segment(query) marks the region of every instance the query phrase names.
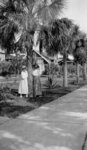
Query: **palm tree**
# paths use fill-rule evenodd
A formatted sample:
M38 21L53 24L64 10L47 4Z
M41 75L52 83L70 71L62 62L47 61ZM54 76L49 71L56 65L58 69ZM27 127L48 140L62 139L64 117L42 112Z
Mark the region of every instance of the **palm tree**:
M76 65L76 71L77 83L79 83L79 75L80 77L79 73L79 69L80 65L83 65L83 78L85 81L86 77L86 65L87 57L86 59L87 54L86 49L86 38L85 34L80 31L78 26L76 24L72 30L71 35L72 40L71 43L70 47L71 45L72 52L74 56Z
M1 15L0 16L0 36L1 34L0 42L2 46L3 47L7 49L7 53L8 52L11 50L12 50L14 44L16 44L16 43L21 41L26 44L24 44L26 48L27 52L29 55L28 54L29 65L31 66L32 56L31 58L32 52L32 38L30 32L30 24L28 27L28 9L26 5L27 4L26 1L23 0L19 1L21 0L17 1L9 0L5 3L4 2L4 6L0 8ZM30 68L32 67L28 67L29 69L28 71L30 72L29 79L29 83L32 85L32 77L30 69ZM31 91L32 91L31 87L32 87L31 85L29 88L29 93L32 94Z
M84 49L83 53L82 57L83 55L83 63L82 61L83 69L83 80L86 80L87 78L87 74L86 76L87 72L86 70L87 66L87 38L85 33L82 33L82 40L81 38L82 42L82 48Z
M67 59L68 55L70 52L69 48L70 46L71 36L70 36L73 25L73 24L72 20L71 20L67 18L63 18L62 20L61 18L61 22L66 26L67 37L66 42L66 46L63 52L63 86L66 87L68 86L68 79L67 66Z
M39 25L43 24L43 20L44 21L46 26L49 21L49 20L53 18L55 13L55 16L58 15L63 5L63 0L56 0L52 1L46 0L42 1L44 0L9 0L5 1L3 0L2 3L4 5L1 5L0 10L0 33L2 38L1 38L0 42L2 45L2 46L7 48L7 50L10 50L13 44L18 42L21 41L23 42L27 51L28 63L29 81L29 86L30 84L29 91L30 95L32 95L32 88L33 90L32 83L32 61L33 50L32 52L33 42L34 44L34 48L35 48L37 41L38 37L38 35L36 39L34 38L35 36L34 32L32 32L32 27L35 27L35 22L36 24L35 33L37 33L38 27ZM10 32L9 30L10 28ZM5 36L6 34L6 38ZM9 45L9 49L8 47ZM47 19L48 18L50 19Z
M39 34L41 26L44 25L45 27L49 25L49 22L59 16L60 12L64 5L64 4L63 0L53 0L55 1L49 0L39 0L37 1L35 0L35 2L34 6L32 10L32 13L37 22L36 28L34 33L33 44L34 42L33 46L33 50L37 52L39 52L40 44L41 43L38 43Z
M77 42L77 46L79 47L77 47L75 56L77 61L78 61L79 64L83 66L83 80L86 80L86 67L87 57L86 44L85 34L82 34L80 38Z
M80 33L79 26L75 25L74 25L71 31L70 37L71 36L70 48L69 48L71 53L72 53L75 59L74 62L75 60L76 66L76 73L77 83L79 83L79 64L78 59L76 55L76 48L77 50L76 44L79 39Z
M67 87L67 58L69 50L70 38L70 32L73 25L72 21L67 19L68 18L62 18L64 19L57 20L50 22L50 23L49 27L42 27L42 29L40 33L40 37L41 43L42 48L45 48L48 55L50 55L54 56L60 52L63 56L64 71L63 82L63 86L66 87Z

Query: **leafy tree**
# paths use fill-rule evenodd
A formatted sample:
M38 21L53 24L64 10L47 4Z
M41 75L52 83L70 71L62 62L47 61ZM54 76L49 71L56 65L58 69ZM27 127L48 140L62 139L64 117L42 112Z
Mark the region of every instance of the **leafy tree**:
M81 64L83 67L83 80L86 80L86 68L87 56L86 45L87 47L85 37L83 36L79 38L81 38L81 39L77 41L78 48L77 46L75 57L77 62L78 60L79 64Z
M21 70L23 65L27 65L26 57L24 60L23 56L17 55L13 57L10 57L9 63L10 61L11 65L9 69L9 73L12 74L20 74Z
M62 18L64 19L57 20L50 22L50 23L49 27L42 27L42 29L40 33L40 41L42 49L44 48L45 49L47 54L53 56L54 56L60 52L63 56L63 60L64 68L63 66L64 70L63 68L64 72L63 85L65 88L67 85L67 57L69 52L70 38L70 34L71 28L73 25L72 21L67 19L68 18Z
M79 81L79 65L78 61L76 61L77 60L75 56L75 51L76 53L75 49L76 51L76 42L79 38L80 35L79 26L75 25L74 26L71 31L70 36L71 34L70 48L69 49L70 51L73 55L74 56L76 65L76 72L77 84Z
M7 61L1 61L0 64L0 74L4 76L7 76L9 74L9 70L11 66L11 63Z
M40 28L40 25L44 23L42 22L45 21L45 25L47 25L50 19L53 19L54 16L57 16L61 9L63 5L63 0L56 0L52 1L46 0L42 1L44 0L7 0L8 1L4 1L3 6L0 7L0 31L1 39L0 41L1 45L7 49L7 51L9 51L13 48L11 47L16 43L20 41L20 43L24 44L25 49L26 48L28 60L28 64L29 82L29 93L31 97L32 95L32 88L33 90L32 83L32 62L33 54L32 47L34 48L36 47L37 39L39 37L33 39L37 33L39 28ZM36 30L35 34L34 34L33 30L35 26L35 32ZM34 43L34 47L33 47L33 43Z
M77 84L79 81L79 65L83 65L83 78L86 79L86 63L87 59L86 56L87 58L87 53L86 49L87 45L86 42L86 38L85 34L80 31L78 26L75 25L73 29L72 28L71 36L72 40L71 43L70 47L71 45L71 50L74 56L75 61L76 65L77 80Z
M69 48L70 48L71 37L70 33L71 35L71 29L72 31L73 24L72 20L66 18L62 18L64 19L61 19L61 21L65 26L67 28L65 28L67 36L66 40L65 38L65 43L63 53L63 86L66 87L68 86L68 79L67 66L67 61L68 55L70 52Z

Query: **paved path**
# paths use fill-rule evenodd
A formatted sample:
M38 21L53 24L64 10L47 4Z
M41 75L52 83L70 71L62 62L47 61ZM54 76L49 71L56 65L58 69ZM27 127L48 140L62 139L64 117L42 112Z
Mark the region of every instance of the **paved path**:
M87 150L86 144L87 132L87 86L85 86L81 88L52 102L41 107L40 108L21 116L16 119L1 121L4 122L0 124L0 150Z

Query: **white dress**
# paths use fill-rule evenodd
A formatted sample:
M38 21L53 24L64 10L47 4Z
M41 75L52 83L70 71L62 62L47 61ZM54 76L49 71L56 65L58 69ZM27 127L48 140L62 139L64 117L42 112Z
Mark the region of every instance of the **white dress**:
M21 79L19 85L19 89L18 90L19 94L28 94L28 72L26 71L22 71L21 74Z

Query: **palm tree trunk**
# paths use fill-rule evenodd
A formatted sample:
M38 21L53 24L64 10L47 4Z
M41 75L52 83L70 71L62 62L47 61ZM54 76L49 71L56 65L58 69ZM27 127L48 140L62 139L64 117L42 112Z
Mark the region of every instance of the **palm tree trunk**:
M83 66L83 80L86 80L87 76L86 75L86 63L84 63Z
M68 80L67 73L67 57L65 53L64 52L63 59L63 87L67 87L68 85L68 81L67 78Z
M32 58L29 54L28 56L28 60L27 58L28 64L28 89L29 97L33 97L33 82L32 69Z
M35 38L37 38L36 34L38 33L36 31L33 38L33 42L34 44L32 49L32 46L30 46L28 52L27 50L27 54L28 68L28 83L29 97L35 97L36 95L36 90L35 86L36 88L35 82L37 85L36 79L33 75L32 73L33 69L32 71L32 66L35 60L34 60L33 49L33 47L34 49L37 43L37 39ZM27 15L26 24L26 29L28 29L28 23L29 19ZM36 59L36 53L35 55L35 59Z
M27 49L27 60L28 74L28 91L29 97L33 97L33 81L32 68L33 56L32 43L32 42L27 41L27 44L25 44L27 48L26 51ZM29 15L27 15L26 18L25 27L26 25L26 33L28 33L28 25L29 19ZM30 39L30 41L31 41L31 40Z
M50 89L52 86L52 75L51 66L50 65L52 64L48 64L48 84Z
M33 78L33 97L36 97L37 95L41 95L41 85L40 76L36 77L38 78L34 77ZM39 27L37 27L37 28L34 35L33 43L34 43L33 47L35 51L39 52L39 44L37 44L39 32ZM36 55L37 54L34 54L35 60L36 64L37 63L37 59L38 59ZM34 58L33 57L33 59L34 59Z
M80 77L79 71L79 67L80 67L78 62L76 62L76 80L78 85L79 81L79 75Z

